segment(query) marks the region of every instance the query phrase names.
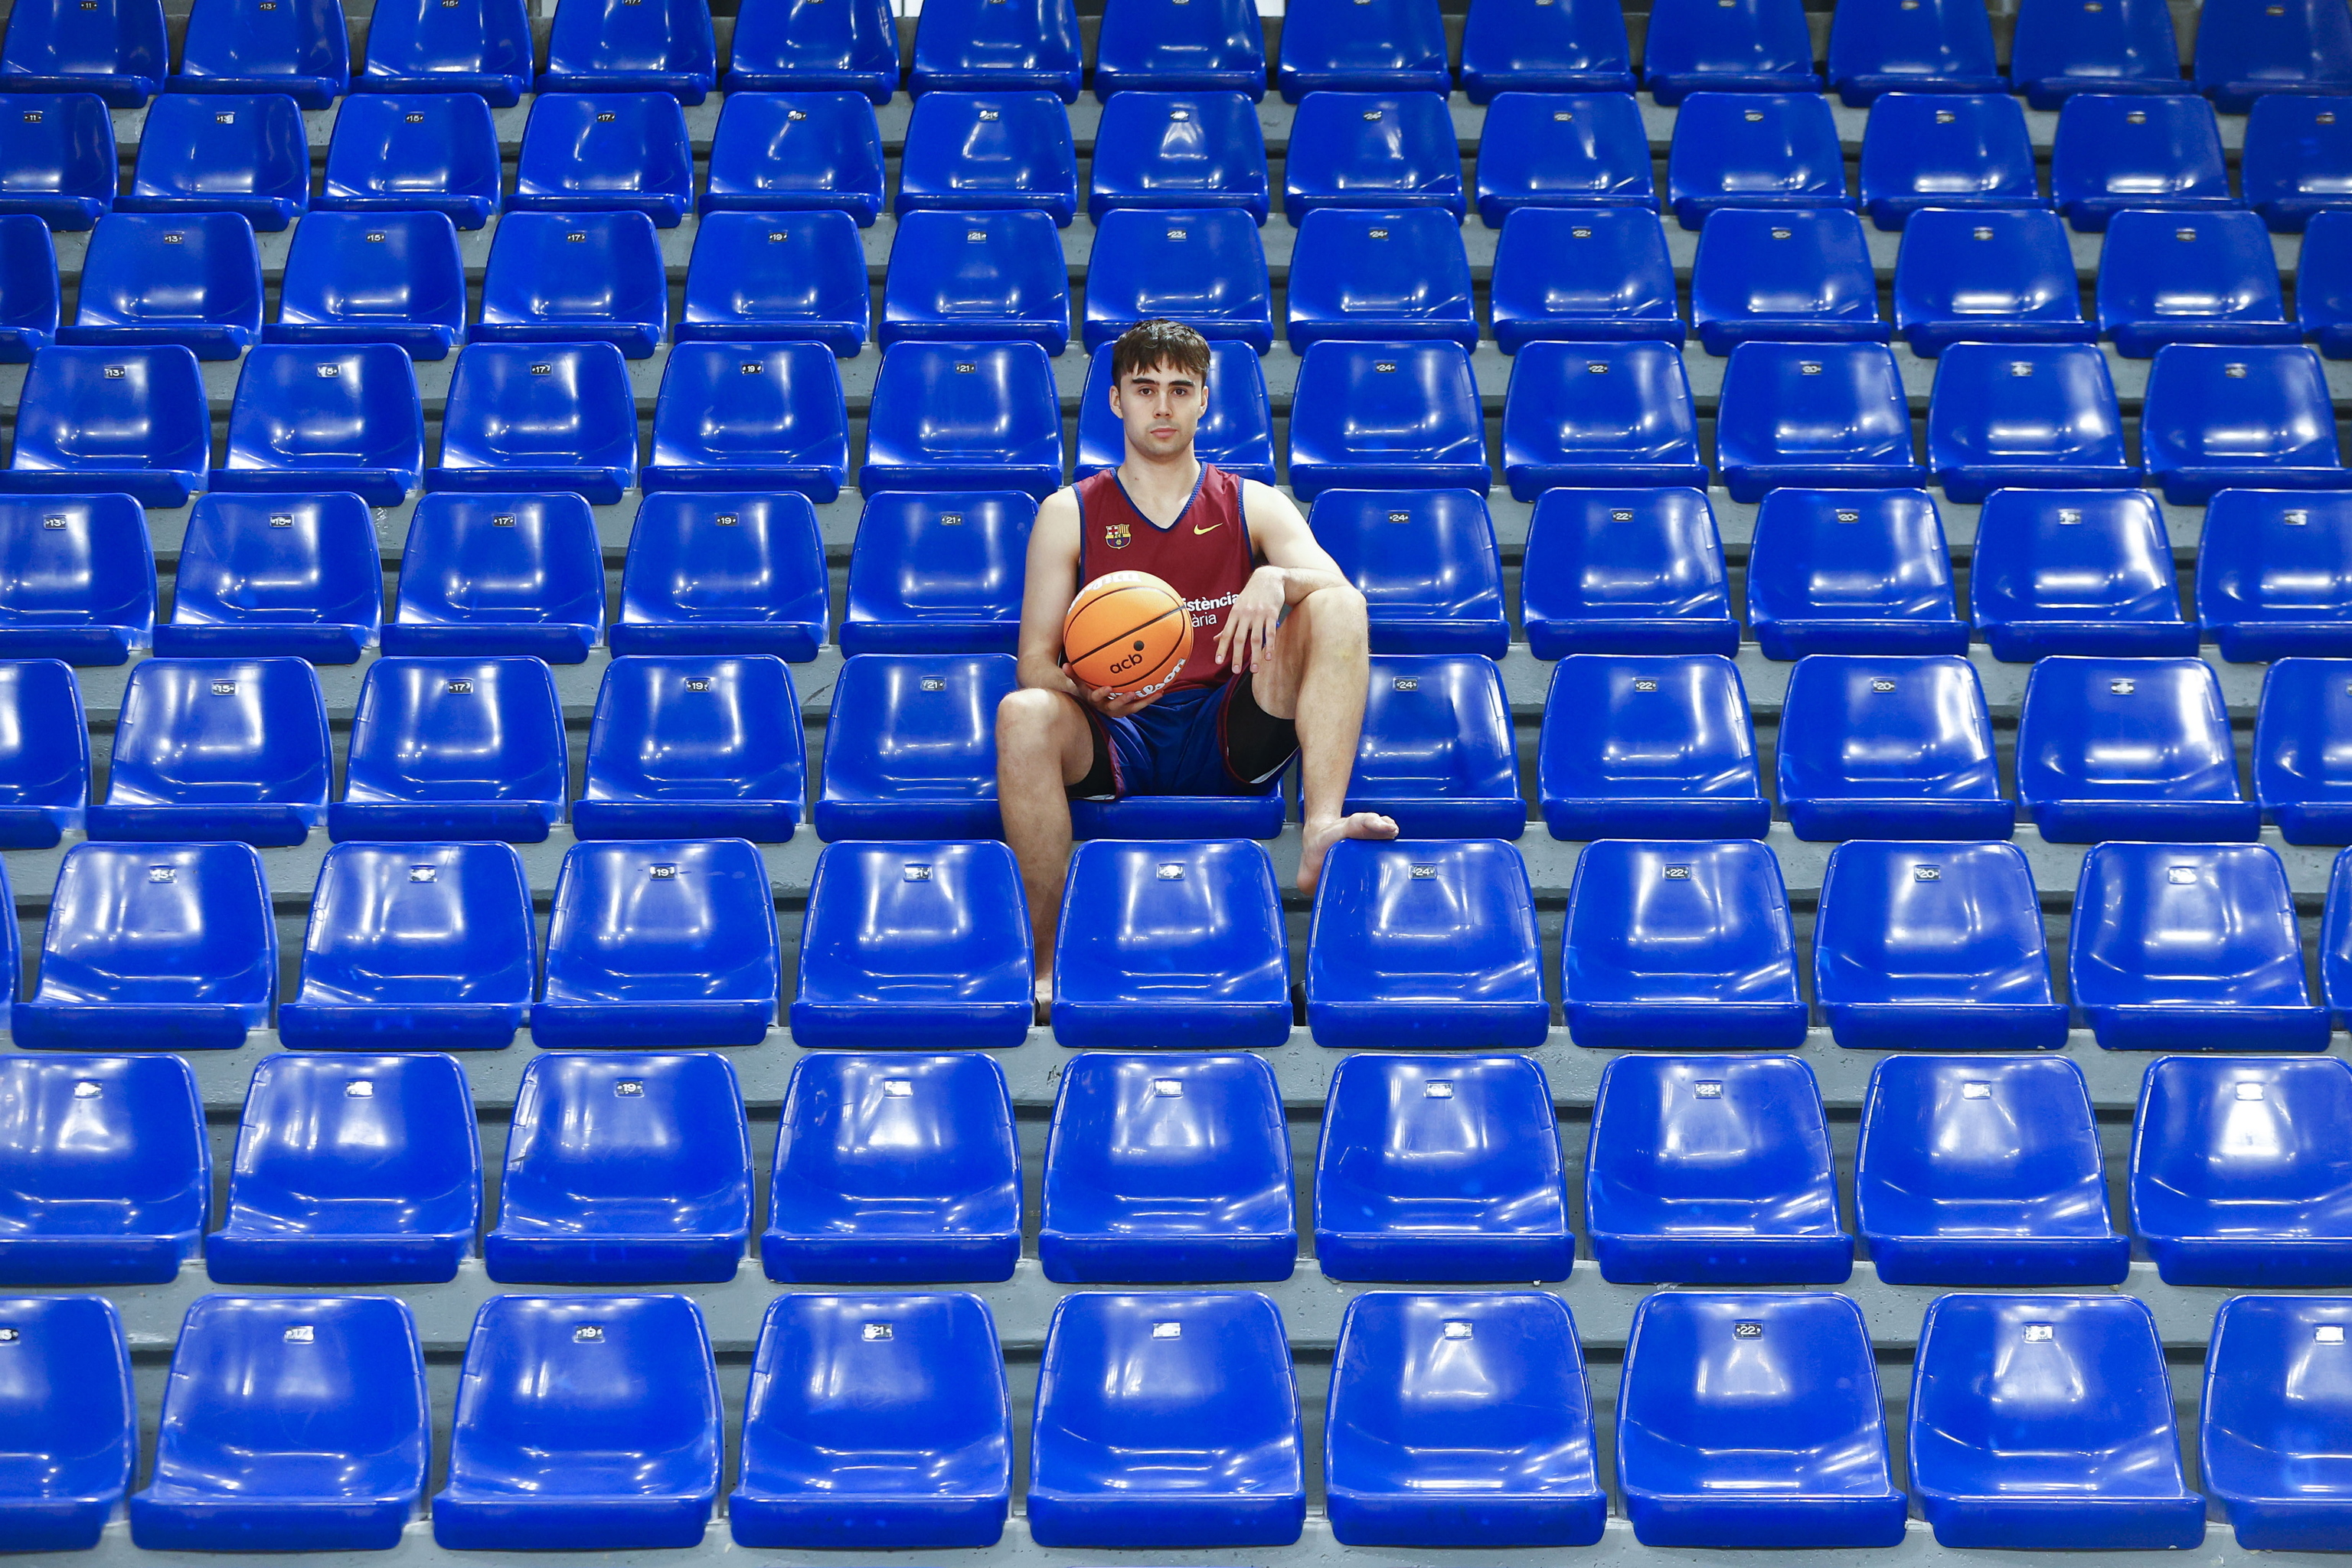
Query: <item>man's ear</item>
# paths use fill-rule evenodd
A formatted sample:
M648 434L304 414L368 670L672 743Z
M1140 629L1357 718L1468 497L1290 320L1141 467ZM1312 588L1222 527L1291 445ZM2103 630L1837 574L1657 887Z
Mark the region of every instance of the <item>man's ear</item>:
M1110 406L1115 416L1123 419L1123 401L1120 388L1115 377L1108 389Z

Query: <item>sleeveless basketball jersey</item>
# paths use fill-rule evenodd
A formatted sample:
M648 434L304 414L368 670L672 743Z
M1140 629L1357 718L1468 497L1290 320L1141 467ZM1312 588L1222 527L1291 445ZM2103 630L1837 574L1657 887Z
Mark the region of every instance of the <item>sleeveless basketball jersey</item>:
M1164 530L1152 523L1130 502L1113 468L1098 472L1075 485L1081 513L1078 588L1115 571L1141 571L1161 578L1185 598L1193 630L1192 647L1171 690L1219 684L1232 672L1216 662L1216 641L1230 606L1246 584L1256 564L1244 514L1240 479L1205 463L1194 494L1172 526Z

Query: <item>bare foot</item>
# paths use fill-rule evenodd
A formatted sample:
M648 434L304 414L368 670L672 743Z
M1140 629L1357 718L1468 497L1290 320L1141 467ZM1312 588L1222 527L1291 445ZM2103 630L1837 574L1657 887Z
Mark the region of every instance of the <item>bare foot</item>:
M1305 826L1297 885L1300 893L1312 893L1318 884L1325 859L1332 845L1343 838L1371 839L1392 839L1398 836L1398 826L1391 818L1374 812L1358 812L1343 817L1309 820Z

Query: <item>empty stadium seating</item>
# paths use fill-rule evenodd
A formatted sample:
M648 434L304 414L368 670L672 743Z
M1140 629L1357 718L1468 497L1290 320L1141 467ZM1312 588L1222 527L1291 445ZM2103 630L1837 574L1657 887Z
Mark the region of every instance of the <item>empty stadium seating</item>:
M2299 329L2286 319L2269 235L2259 216L2244 211L2171 212L2119 212L2110 225L2111 247L2103 249L2097 287L2100 329L2125 355L2147 357L2166 342L2291 343L2299 340Z
M2167 1284L2249 1289L2340 1289L2352 1279L2352 1163L2327 1130L2352 1104L2352 1072L2341 1059L2170 1056L2153 1061L2144 1079L2135 1117L2128 1190L2133 1229Z
M457 233L448 217L437 212L315 212L298 227L286 261L278 320L262 327L262 341L276 343L398 343L417 360L444 360L466 337L467 292Z
M639 476L645 490L798 490L819 503L835 499L846 476L849 448L846 415L834 352L821 343L688 342L677 345L668 356L653 419L651 457Z
M2060 112L2051 163L2051 188L2054 205L2078 232L2102 232L2116 215L2126 210L2222 208L2233 205L2218 125L2211 107L2198 98L2175 95L2138 96L2084 91L2068 98Z
M618 616L607 637L615 656L655 653L774 654L796 662L813 659L824 640L827 619L825 567L814 514L806 497L796 491L746 493L667 491L646 496L638 508L622 574Z
M1520 573L1522 626L1534 657L1553 659L1571 652L1735 652L1740 637L1731 615L1723 550L1709 501L1700 489L1549 490L1538 497L1529 523Z
M1896 89L1874 105L1864 132L1859 167L1862 208L1880 230L1900 230L1921 209L1966 210L2042 207L2025 117L2002 83L1967 94ZM1880 19L1890 16L1883 4L1871 8Z
M1479 333L1472 308L1471 273L1456 217L1433 206L1387 210L1332 207L1311 211L1298 220L1286 292L1288 343L1297 352L1326 339L1376 341L1451 339L1475 351Z
M383 650L388 655L533 656L553 663L580 664L597 643L603 631L604 591L601 550L588 502L575 492L537 494L444 494L425 496L415 510L402 553L395 614L382 629ZM531 482L530 470L478 469L483 481ZM599 349L620 374L617 351L602 344L559 351L584 354ZM626 440L635 447L634 416Z
M1008 89L929 92L918 100L908 121L893 211L900 216L919 210L1034 210L1045 212L1063 228L1074 220L1077 201L1076 160L1069 121L1053 93Z
M2352 1307L2341 1297L2243 1296L2222 1302L2215 1315L2206 1365L2198 1459L2200 1485L2220 1503L2242 1549L2335 1551L2346 1538L2346 1489L2342 1461L2324 1438L2345 1406L2347 1390L2333 1347L2343 1345Z
M1611 655L1571 653L1554 668L1538 752L1538 796L1547 826L1553 837L1569 841L1624 837L1763 837L1770 823L1770 804L1762 796L1755 736L1748 717L1745 688L1731 659L1712 653Z
M1654 212L1656 201L1651 159L1638 104L1629 92L1561 93L1515 91L1497 94L1488 107L1474 174L1475 206L1487 228L1506 228L1507 216L1524 207L1623 205Z
M1712 212L1724 207L1852 208L1836 130L1826 99L1808 92L1708 90L1696 93L1677 112L1668 157L1666 205L1685 229L1698 229ZM1741 0L1735 9L1796 10L1784 0ZM1717 19L1710 16L1699 30L1717 32ZM1663 11L1653 11L1654 26L1664 20ZM1653 92L1664 90L1652 74Z
M1700 458L1696 418L1680 349L1661 342L1531 342L1519 348L1513 362L1502 423L1504 471L1515 500L1533 501L1558 486L1576 489L1673 485L1697 487L1707 481Z
M213 489L237 491L341 491L357 494L373 506L396 506L422 481L424 430L410 354L401 346L384 343L322 344L288 343L258 346L246 354L229 418L226 464L212 470Z
M2119 94L2183 93L2192 89L2181 75L2179 47L2168 8L2159 0L2103 0L2097 12L2074 0L2021 0L2013 32L2010 75L2031 109L2058 110L2073 93Z
M0 86L11 90L99 96L110 108L138 108L161 89L168 63L169 43L160 0L100 0L88 7L58 0L37 0L10 15L5 45L0 47Z
M547 62L536 82L541 92L632 92L673 94L681 104L699 104L713 87L717 72L714 31L708 7L692 0L656 0L648 6L640 0L570 0L555 6L547 43Z
M1272 485L1276 479L1272 411L1256 349L1249 342L1229 340L1211 343L1210 390L1194 432L1194 449L1199 461L1213 464L1240 477ZM1110 404L1113 345L1106 343L1093 352L1079 407L1075 478L1081 479L1123 462L1125 452L1125 427Z
M863 655L845 660L835 683L825 734L821 788L812 818L819 837L830 841L849 838L997 837L1002 832L995 795L994 731L998 703L1016 684L1013 655Z
M1155 1044L1222 1048L1265 1048L1286 1040L1292 1017L1284 927L1271 864L1264 849L1245 840L1139 842L1098 839L1079 846L1070 864L1054 963L1053 1028L1060 1045L1081 1047L1127 1047L1145 1030Z
M675 334L677 341L817 342L844 357L856 357L871 329L871 300L856 220L841 211L707 212L699 223Z
M118 666L150 645L156 614L156 574L143 511L132 494L114 493L0 500L0 653L11 658L56 658L77 666ZM77 374L58 384L59 425L66 425L71 409L87 406L75 396L93 384ZM29 436L20 409L18 433L19 449ZM100 480L113 488L123 483L120 470ZM12 470L0 477L0 489L18 476Z
M258 231L280 231L309 208L310 160L301 112L293 99L278 93L215 96L166 92L150 105L129 193L115 199L116 211L179 214L215 211L242 212Z
M1407 837L1518 837L1528 816L1518 788L1509 707L1495 661L1473 654L1374 657L1355 767L1344 803L1347 812L1373 811L1391 816Z
M1137 89L1177 91L1240 91L1256 101L1266 90L1265 50L1258 13L1250 0L1222 0L1192 9L1196 0L1113 0L1102 9L1093 68L1094 92L1108 106L1117 94Z
M11 1346L6 1376L0 1380L0 1411L5 1414L0 1449L13 1478L0 1511L12 1549L25 1551L85 1551L97 1546L138 1465L139 1426L130 1363L121 1324L113 1304L100 1297L16 1298L0 1301L0 1327Z
M1923 490L1780 489L1765 496L1756 516L1747 573L1748 621L1766 658L1789 660L1817 653L1898 654L1965 653L1969 631L1958 612L1948 552L1935 500ZM1907 451L1907 428L1899 439Z
M2171 544L2155 499L2143 490L2086 491L2003 488L1984 499L1970 569L1971 617L1999 659L2029 663L2046 654L2194 656L2198 647L2199 624L2183 616ZM1946 357L1948 363L1969 350L1965 344Z
M781 89L849 89L883 104L894 95L899 79L898 41L889 0L856 0L855 4L816 9L824 0L755 0L738 10L731 37L729 61L719 84L728 95Z
M1717 425L1717 467L1734 500L1757 501L1776 486L1815 486L1869 489L1920 484L1926 476L1913 457L1908 414L1898 367L1888 347L1875 342L1785 343L1751 341L1734 349L1725 372Z
M1424 205L1440 207L1461 219L1466 209L1455 136L1444 100L1437 91L1369 90L1307 94L1294 114L1285 161L1283 210L1294 226L1309 212L1324 206L1388 209Z
M1922 356L1933 358L1954 342L2091 342L2098 333L2084 319L2068 237L2062 219L2051 212L1928 208L1910 216L1897 256L1893 295L1895 333Z
M54 96L12 93L0 98L0 112L12 123L8 151L0 160L0 212L35 215L55 230L85 230L115 205L119 180L115 139L107 104L91 92ZM152 6L160 41L161 6ZM0 59L0 82L7 82L4 59ZM15 28L11 26L9 47L14 48Z
M445 406L438 463L424 474L427 490L568 489L596 504L613 504L635 480L638 446L635 401L621 350L609 342L504 343L482 342L459 353Z
M583 790L572 815L580 838L730 837L773 843L789 839L800 821L806 791L806 769L797 697L784 662L770 653L730 657L678 654L616 658L601 682L589 732Z
M371 9L364 68L352 77L352 91L365 93L446 92L479 95L489 107L510 107L531 84L533 41L524 0L462 0L454 6L442 0L387 0L385 5Z
M1490 482L1478 391L1467 352L1458 343L1433 342L1358 342L1328 340L1315 344L1301 356L1289 428L1291 485L1299 499L1307 500L1328 488L1472 489L1485 494Z
M1123 207L1096 214L1096 242L1089 258L1082 342L1092 353L1141 321L1162 318L1181 320L1211 341L1240 341L1265 353L1272 344L1271 291L1263 247L1250 214L1238 208L1198 208L1174 212Z
M642 212L583 213L517 212L499 224L483 281L479 321L469 330L474 342L610 342L635 360L651 356L668 330L668 292L659 242L650 219Z
M2345 725L2352 717L2352 660L2290 658L2273 664L2265 675L2253 745L2255 799L2291 845L2352 844L2352 778L2345 777Z
M1305 0L1285 10L1275 76L1285 101L1296 104L1310 92L1326 89L1365 92L1428 91L1444 95L1452 89L1444 26L1438 7L1431 0ZM1362 3L1374 6L1367 13L1353 8Z
M661 228L676 227L693 205L694 171L688 132L677 99L666 92L585 91L541 92L532 101L515 166L515 187L508 201L509 210L587 212L643 211Z
M2210 11L2201 13L2194 67L2194 82L2223 112L2244 112L2263 94L2284 92L2341 93L2352 88L2352 20L2313 0L2263 1L2217 0Z
M2248 114L2241 172L2242 199L2275 232L2304 232L2311 218L2352 196L2352 121L2343 96L2303 97L2284 92L2256 99Z
M172 91L208 94L286 93L305 110L325 110L348 90L350 79L349 45L344 11L340 0L301 0L264 11L236 5L234 0L202 0L189 10L179 65L165 82Z
M1393 491L1339 489L1322 492L1307 517L1316 538L1366 599L1372 650L1383 653L1473 652L1498 658L1506 654L1510 638L1504 614L1500 561L1492 518L1484 500L1472 492L1457 490Z
M2021 816L2033 821L2047 843L2096 843L2106 838L2252 839L2258 826L2259 808L2242 798L2222 695L2212 668L2196 659L2118 659L2054 655L2035 664L2028 679L2017 741L2018 799Z
M883 207L885 155L875 110L857 91L835 89L782 92L730 92L713 136L702 212L837 210L849 214L859 226L872 226Z
M1318 1044L1330 1047L1535 1047L1549 1026L1532 889L1521 857L1505 842L1471 840L1346 840L1333 847L1317 889L1305 980L1307 1018Z
M1982 501L1996 489L2019 486L2111 487L2137 483L2142 473L2126 458L2122 421L2105 360L2096 347L2087 343L1959 343L1945 350L1938 360L1927 425L1928 466L1949 500Z
M962 1048L1016 1046L1024 1040L1033 1016L1032 952L1019 874L1009 850L995 843L919 842L830 846L821 854L814 875L798 951L799 977L790 1016L795 1040L804 1047L887 1047L919 1038L928 1045Z
M1036 501L1017 491L883 494L867 500L861 514L848 569L845 612L838 635L844 654L883 652L1013 651L1017 633L1028 536L1036 514ZM813 593L824 581L821 553L808 583ZM616 648L621 646L623 625L613 633ZM814 641L802 657L814 657ZM624 579L624 621L628 612Z
M1034 343L905 342L887 352L874 383L859 487L865 496L890 490L1022 489L1041 500L1062 483L1063 454L1061 423L1052 366L1042 347Z
M1695 92L1726 91L1792 93L1819 89L1822 81L1813 69L1814 53L1801 7L1789 0L1737 0L1730 5L1699 0L1666 0L1654 7L1646 32L1643 65L1644 82L1661 106L1675 106Z
M0 476L0 490L65 494L100 489L160 507L181 507L205 487L211 436L200 372L192 352L179 344L119 347L54 346L42 352L25 378L17 409L11 467ZM70 514L52 506L40 512L45 518ZM115 570L136 570L136 562L115 563Z
M2329 360L2352 356L2352 217L2324 211L2311 218L2297 260L2295 292L2298 325Z
M1802 658L1790 676L1776 746L1779 801L1797 837L1820 841L1895 838L1968 839L2007 838L2014 827L2014 807L2000 795L1991 721L1977 670L1960 655L1891 656L1826 654Z
M106 347L177 342L194 351L200 360L236 360L260 337L262 311L261 268L251 224L233 212L152 214L110 213L96 223L85 253L75 321L56 331L57 342Z
M173 617L154 629L155 652L165 657L260 658L287 654L322 664L351 664L376 644L382 616L382 578L374 525L366 504L350 492L246 498L214 491L199 499L191 513L176 565Z
M1547 339L1586 343L1622 339L1683 342L1686 330L1677 312L1672 264L1657 215L1632 209L1591 207L1574 209L1530 208L1515 222L1506 221L1496 248L1492 288L1493 328L1498 348L1513 354L1528 343Z
M1503 92L1632 91L1635 82L1623 14L1603 5L1554 5L1546 0L1491 0L1470 7L1463 30L1460 76L1462 88L1473 103L1489 103Z
M1066 103L1076 100L1083 79L1078 16L1071 0L1022 0L1000 12L989 8L1005 0L947 0L917 27L908 87L916 96L940 89L971 91L1033 89L1050 91Z
M352 722L343 796L329 809L328 825L336 840L435 840L456 837L541 843L563 817L567 765L562 711L549 668L536 658L510 656L387 658L370 665L362 681Z
M235 840L264 847L300 844L325 818L331 771L327 716L315 671L299 658L149 659L131 668L110 750L107 795L88 809L88 830L98 840Z
M90 757L88 724L71 670L58 660L42 658L12 658L0 665L0 848L45 848L57 845L65 833L83 828L89 795Z
M196 1254L211 1197L211 1155L194 1078L184 1059L159 1053L140 1056L12 1055L0 1061L7 1110L0 1115L0 1141L10 1152L5 1175L0 1177L0 1284L8 1288L166 1283ZM13 1485L0 1518L6 1519L18 1494Z
M1699 239L1692 278L1692 320L1706 353L1720 356L1749 339L1788 342L1886 341L1887 327L1880 318L1867 242L1859 216L1843 210L1780 211L1769 208L1727 207L1716 211Z
M1066 347L1069 334L1069 289L1059 236L1047 214L1034 211L953 212L924 210L904 215L894 237L877 341L885 349L900 341L1033 341L1057 355Z
M2159 348L2150 371L2141 426L2143 456L2150 479L2159 481L2167 500L2179 506L2202 502L2222 488L2329 489L2346 484L2323 366L2312 348L2297 345L2213 345L2174 343Z
M0 363L27 363L37 351L54 342L59 327L61 292L54 247L47 225L32 214L0 212Z

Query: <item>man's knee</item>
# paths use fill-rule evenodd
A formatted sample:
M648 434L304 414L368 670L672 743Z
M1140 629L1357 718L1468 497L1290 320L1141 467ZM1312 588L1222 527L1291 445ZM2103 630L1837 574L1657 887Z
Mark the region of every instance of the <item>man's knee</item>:
M1368 613L1366 597L1360 590L1349 585L1336 585L1319 589L1303 600L1298 608L1307 614L1309 630L1318 645L1335 643L1344 646L1362 643L1368 639Z
M1024 687L1009 693L1000 700L995 721L1001 756L1007 742L1021 742L1032 747L1045 744L1057 738L1066 701L1053 691Z

